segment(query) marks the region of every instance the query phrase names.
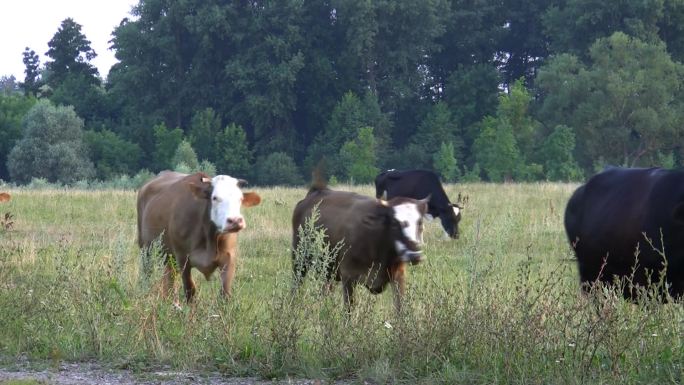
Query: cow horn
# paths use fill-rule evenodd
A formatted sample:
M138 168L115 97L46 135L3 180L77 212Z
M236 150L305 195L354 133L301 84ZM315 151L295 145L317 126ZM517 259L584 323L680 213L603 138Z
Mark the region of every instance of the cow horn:
M469 196L467 195L462 195L459 191L459 194L458 194L455 206L459 207L460 209L464 209L469 199Z
M202 177L201 181L204 183L211 183L211 179L206 177Z
M237 184L240 188L245 186L248 185L248 181L244 179L238 179L238 180Z

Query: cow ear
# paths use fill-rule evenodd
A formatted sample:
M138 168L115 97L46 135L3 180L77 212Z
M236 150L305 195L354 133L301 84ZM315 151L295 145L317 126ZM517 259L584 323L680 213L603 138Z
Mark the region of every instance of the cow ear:
M684 225L684 203L680 203L676 205L674 211L673 209L672 217L674 222L679 225Z
M365 215L362 219L362 223L366 226L370 228L374 228L387 226L391 222L393 210L389 207L383 205L375 207L375 209Z
M260 204L261 200L261 198L257 193L253 192L247 192L243 194L243 198L242 205L244 207L250 207L255 206Z
M247 180L243 179L237 179L237 184L239 188L242 188L248 185L249 184Z
M189 186L192 193L196 198L203 199L210 199L212 191L212 187L211 183L205 183L197 184L193 182L189 182Z

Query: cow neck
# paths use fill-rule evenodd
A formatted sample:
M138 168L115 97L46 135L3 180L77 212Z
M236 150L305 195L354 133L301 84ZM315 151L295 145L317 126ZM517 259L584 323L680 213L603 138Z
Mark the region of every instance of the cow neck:
M201 224L200 229L206 248L214 255L218 249L218 239L220 234L217 227L211 219L210 210L211 212L211 203L207 200L202 200L202 217L199 222Z

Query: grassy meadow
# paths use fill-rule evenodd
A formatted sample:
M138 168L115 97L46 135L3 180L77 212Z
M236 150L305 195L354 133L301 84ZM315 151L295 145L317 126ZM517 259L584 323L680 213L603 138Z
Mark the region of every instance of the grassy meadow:
M48 365L63 361L96 360L118 368L138 370L165 365L181 370L218 371L231 376L285 377L368 380L374 383L515 384L681 384L684 380L684 307L680 304L628 303L604 288L591 296L581 296L574 259L563 232L562 219L566 201L576 185L544 183L540 184L463 184L446 186L450 196L465 192L470 198L462 217L460 240L446 240L438 220L426 224L425 263L409 267L407 303L401 316L393 311L391 289L375 297L359 286L351 317L343 313L340 284L327 296L316 277L310 277L295 296L291 290L291 214L295 203L305 195L305 188L255 188L263 197L262 205L242 210L248 226L240 235L240 255L232 299L221 298L217 273L208 282L196 271L197 302L175 310L170 299L160 298L161 256L146 275L136 244L135 191L32 190L13 189L11 202L0 203L0 364L10 365L22 356ZM373 195L372 186L341 186L335 188ZM9 224L3 213L13 214Z

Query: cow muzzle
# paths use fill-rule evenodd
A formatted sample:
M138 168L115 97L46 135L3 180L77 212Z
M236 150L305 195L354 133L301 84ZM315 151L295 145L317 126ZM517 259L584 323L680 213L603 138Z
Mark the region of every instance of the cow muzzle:
M401 261L410 263L413 265L420 263L424 258L420 249L417 245L413 244L407 245L400 241L395 241L395 245L398 254Z
M246 226L246 224L243 217L232 217L227 219L223 232L237 232L243 230Z

